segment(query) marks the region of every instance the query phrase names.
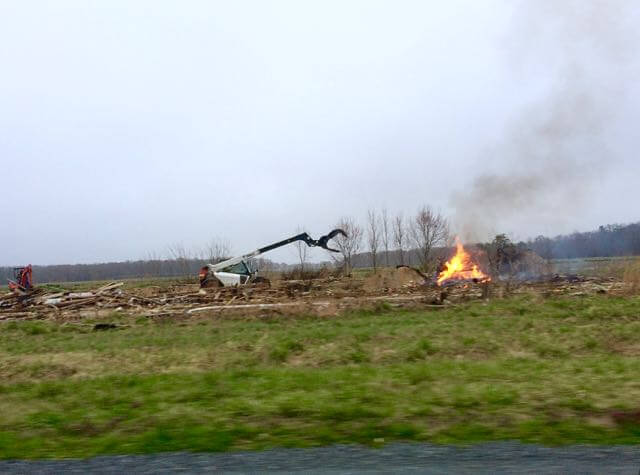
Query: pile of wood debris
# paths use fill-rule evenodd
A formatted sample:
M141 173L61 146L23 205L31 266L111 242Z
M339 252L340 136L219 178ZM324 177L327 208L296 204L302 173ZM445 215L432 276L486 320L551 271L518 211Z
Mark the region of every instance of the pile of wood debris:
M11 292L0 296L0 320L16 318L37 318L39 314L51 312L58 313L64 310L72 310L93 305L105 308L117 308L125 294L120 288L124 285L123 281L118 283L113 282L102 286L93 291L80 292L68 291L48 293L43 289L36 288L28 292Z
M151 287L127 289L123 282L113 282L90 291L68 291L49 293L42 289L19 295L14 293L0 295L0 320L29 319L71 319L106 315L116 312L153 318L182 315L187 316L198 313L249 312L270 310L280 313L308 313L333 314L344 308L362 307L366 304L374 304L382 300L393 302L397 305L424 300L425 296L414 292L415 288L405 285L399 289L378 289L378 293L365 291L361 282L350 279L327 278L310 281L281 281L271 288L258 285L254 286L207 289L200 289L194 284L172 285L168 287Z
M199 289L197 284L174 284L162 287L158 286L131 288L122 282L112 282L89 291L73 291L47 292L43 287L21 295L14 293L0 294L0 321L23 319L41 319L68 320L107 316L115 313L152 318L235 313L262 313L335 315L347 309L371 307L382 304L398 307L419 307L442 308L471 300L500 297L521 293L534 292L549 295L566 295L575 296L622 291L623 285L620 281L596 279L564 279L557 277L546 282L494 283L488 288L481 284L465 283L441 288L414 277L404 269L406 275L374 277L363 279L330 277L308 281L276 281L272 287L254 286L207 289Z

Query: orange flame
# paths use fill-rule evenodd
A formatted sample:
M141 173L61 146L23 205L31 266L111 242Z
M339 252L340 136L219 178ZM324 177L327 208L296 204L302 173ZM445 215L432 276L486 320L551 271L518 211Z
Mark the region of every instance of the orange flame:
M470 255L466 252L460 240L456 236L456 242L457 252L449 261L445 263L445 268L440 273L437 280L437 284L441 286L444 281L451 280L476 280L482 282L491 281L490 277L482 272L472 260Z

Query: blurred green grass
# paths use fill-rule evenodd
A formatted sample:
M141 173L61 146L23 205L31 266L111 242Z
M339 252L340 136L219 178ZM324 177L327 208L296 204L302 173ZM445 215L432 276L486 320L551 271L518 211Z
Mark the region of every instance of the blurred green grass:
M110 453L138 453L181 450L210 451L357 442L368 444L398 440L416 440L455 443L510 439L549 444L590 443L637 443L640 438L640 421L615 419L614 413L640 410L640 299L605 296L550 298L532 295L437 310L408 311L381 309L349 313L338 317L288 316L218 317L206 316L180 321L153 321L115 313L102 319L62 324L42 321L0 323L0 458L79 457ZM119 324L121 329L94 333L92 324L99 321Z

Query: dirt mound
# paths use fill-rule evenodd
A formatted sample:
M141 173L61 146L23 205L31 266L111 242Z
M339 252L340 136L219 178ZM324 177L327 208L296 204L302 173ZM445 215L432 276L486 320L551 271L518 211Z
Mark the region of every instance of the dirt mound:
M537 254L528 250L524 255L521 261L523 268L527 273L540 276L545 275L551 274L551 266L548 261L544 259Z
M407 287L422 285L426 283L425 278L417 271L409 267L400 267L395 269L380 269L374 274L366 278L362 289L371 292L387 289L397 289Z

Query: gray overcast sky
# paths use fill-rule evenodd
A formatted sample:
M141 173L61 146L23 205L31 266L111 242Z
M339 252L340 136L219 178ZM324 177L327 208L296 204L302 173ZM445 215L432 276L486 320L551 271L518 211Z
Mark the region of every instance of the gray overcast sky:
M215 236L227 237L237 253L289 236L301 224L314 236L326 233L343 214L363 219L370 206L411 214L424 202L452 216L460 216L460 197L485 170L517 169L518 159L503 151L514 128L527 130L527 108L554 108L547 98L560 81L569 81L560 72L570 56L590 80L587 90L599 100L618 86L624 87L624 100L610 101L596 147L591 145L589 132L578 137L581 151L596 150L585 162L601 164L579 204L548 213L526 206L522 213L488 218L490 231L506 231L518 238L593 228L603 223L640 221L636 196L640 167L636 154L638 147L639 73L634 61L639 45L635 36L614 42L590 66L592 47L600 48L600 14L591 14L576 30L561 21L551 33L534 28L565 13L548 9L550 2L472 1L144 1L0 1L0 169L4 202L0 210L0 265L94 262L142 258L153 252L165 255L168 244L179 242L194 249ZM571 22L590 1L566 1L565 21ZM557 43L583 44L583 38L596 38L578 52ZM291 261L293 252L283 250L270 257ZM630 2L637 26L637 2ZM619 48L632 53L617 56Z

